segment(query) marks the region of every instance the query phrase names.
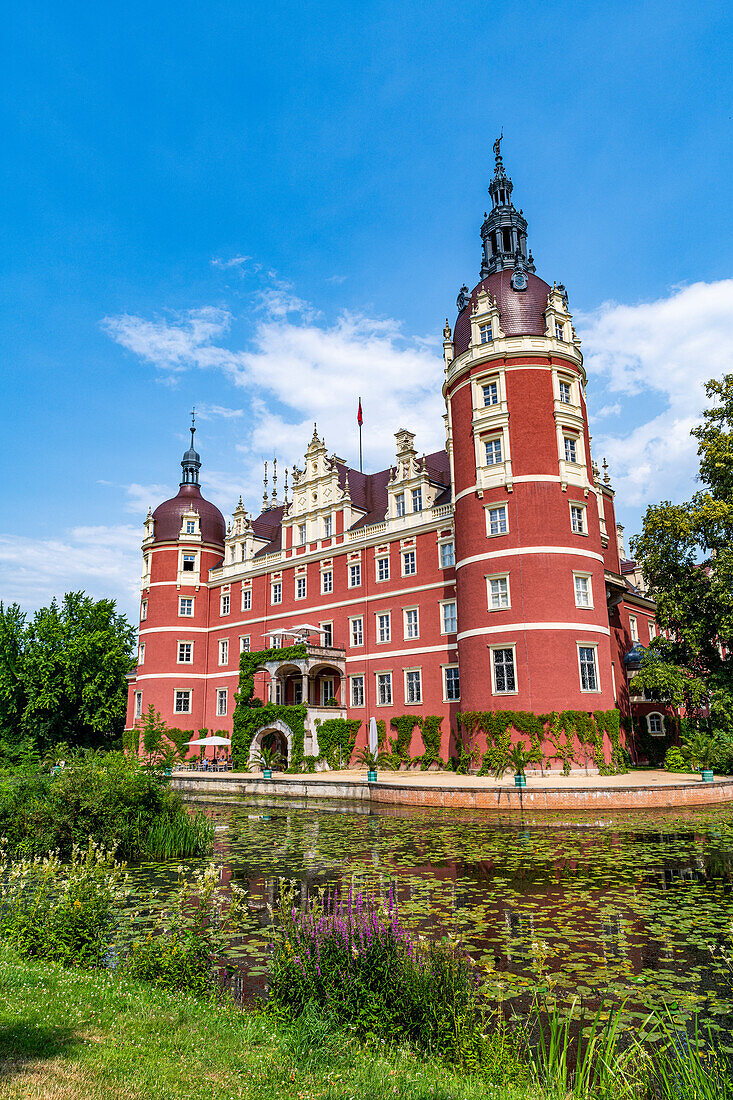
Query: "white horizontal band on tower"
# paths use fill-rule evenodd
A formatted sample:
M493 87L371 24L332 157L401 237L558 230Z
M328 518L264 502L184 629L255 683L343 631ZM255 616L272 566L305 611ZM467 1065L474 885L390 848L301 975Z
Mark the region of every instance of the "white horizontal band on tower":
M457 569L472 563L499 558L526 555L553 554L562 554L590 558L603 563L604 559L602 555L592 551L576 547L538 546L522 547L509 548L485 553L468 557L456 562L455 567Z
M569 623L557 622L525 622L523 623L514 623L491 627L484 627L459 633L457 637L459 641L466 638L487 635L493 635L510 633L516 631L570 630L580 633L598 633L610 636L610 629L599 625L576 622Z

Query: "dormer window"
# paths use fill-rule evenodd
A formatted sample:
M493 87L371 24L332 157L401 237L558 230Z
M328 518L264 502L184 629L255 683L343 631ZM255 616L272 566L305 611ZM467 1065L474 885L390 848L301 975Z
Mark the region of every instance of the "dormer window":
M502 460L502 443L500 437L495 437L485 441L486 466L501 464Z
M422 492L420 487L412 490L412 508L413 512L418 512L422 510Z
M570 383L561 380L559 383L559 396L561 403L567 404L571 404L571 387Z
M304 522L298 525L298 537L299 545L302 546L306 544L307 538L307 526Z
M492 325L489 323L481 325L479 330L480 334L480 341L482 345L490 342L493 340Z
M405 496L404 492L396 494L395 501L396 515L399 517L404 516L406 512L405 501Z
M324 519L324 538L328 538L332 537L333 531L333 524L331 515L327 515Z
M561 322L555 321L555 338L559 341L564 341L564 327Z
M483 401L484 407L496 405L499 403L499 398L498 381L493 381L482 385Z
M195 534L195 520L186 520L186 534Z

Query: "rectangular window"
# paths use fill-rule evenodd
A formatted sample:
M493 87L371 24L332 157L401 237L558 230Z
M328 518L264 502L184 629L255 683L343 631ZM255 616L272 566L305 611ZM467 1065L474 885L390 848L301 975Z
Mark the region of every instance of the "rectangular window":
M486 465L494 465L502 462L502 444L500 436L485 441Z
M446 701L456 701L460 700L460 691L459 666L449 666L444 669L445 683L445 697Z
M195 534L195 520L186 520L186 534Z
M664 734L662 716L658 714L649 714L647 717L649 732L651 736L663 736Z
M193 609L194 603L193 598L179 598L179 617L193 617Z
M440 543L440 565L442 569L455 567L455 558L454 543L452 542Z
M404 491L395 495L396 516L400 517L405 515L406 508L405 507L405 496Z
M577 440L573 437L565 436L564 439L565 461L569 463L577 463Z
M333 623L331 622L320 623L322 645L326 647L333 647Z
M138 664L140 665L144 664L145 656L145 643L141 643L139 646Z
M183 554L182 563L183 571L188 571L193 572L195 569L196 559L196 555L190 554Z
M251 651L251 640L249 635L244 636L240 636L240 653L247 653Z
M488 605L490 610L504 609L510 607L509 581L508 576L488 577Z
M413 670L405 672L405 702L409 704L418 704L422 702L421 689L421 674L420 670Z
M147 613L148 603L147 599L141 600L140 620L143 621L147 619Z
M175 702L174 709L176 713L191 713L191 691L175 691Z
M480 336L480 342L483 344L491 342L493 338L492 335L492 326L489 322L488 324L483 324L479 326Z
M498 382L493 381L482 385L483 402L484 408L499 404L499 397Z
M321 573L321 590L323 594L329 594L333 592L333 572L330 570L326 570Z
M457 605L455 601L448 601L441 604L442 626L442 634L455 633L457 630Z
M405 639L417 639L419 636L419 620L418 609L408 609L403 612L404 616L404 635Z
M364 675L355 675L350 677L351 693L351 707L364 707Z
M361 565L359 564L349 565L349 588L357 587L361 585Z
M224 666L228 665L229 657L229 641L226 639L219 639L219 665Z
M142 692L135 692L134 697L134 717L138 718L142 717Z
M304 522L298 525L298 541L301 546L305 545L307 540L307 526Z
M656 629L654 623L650 621L648 625L649 635L650 640L654 638L656 634Z
M389 572L389 557L383 557L376 560L376 578L378 582L389 580L390 573Z
M299 600L305 599L307 594L307 577L297 577L296 579L295 598Z
M221 600L220 609L221 616L229 615L230 611L230 595L226 594L221 596Z
M598 691L598 679L596 657L596 648L593 646L579 646L580 682L582 691L594 692Z
M592 607L591 579L585 575L574 574L575 602L577 607L585 608Z
M178 641L178 663L192 663L193 659L193 643L189 641Z
M271 604L280 604L282 601L282 586L281 582L273 582L271 586Z
M392 672L382 673L377 674L377 691L378 705L387 706L392 705Z
M242 589L242 611L250 611L252 604L252 593L251 589Z
M351 626L351 646L363 646L363 617L355 617L350 620Z
M216 712L219 717L227 715L227 689L217 689L217 707Z
M634 616L630 616L630 635L633 642L638 642L639 638L638 633L638 627L637 618Z
M403 569L403 576L410 576L416 574L416 554L415 550L405 551L402 555Z
M332 537L333 531L332 515L328 515L324 517L323 525L324 523L324 538L328 538Z
M516 684L514 660L514 650L510 648L498 648L491 651L492 655L494 684L494 691L497 694L516 692Z
M570 383L563 381L559 381L559 394L561 403L570 404L571 402L571 387Z
M380 643L388 643L391 639L391 615L388 611L387 613L381 613L376 615L377 625L377 641Z
M413 512L418 512L422 510L422 493L421 488L412 489L412 508Z
M555 338L560 341L564 341L564 327L562 323L555 321Z
M505 504L500 506L487 509L489 535L494 535L507 533L508 528L507 521L507 509Z
M570 511L571 513L571 528L573 533L586 534L585 511L585 507L577 505L571 505Z

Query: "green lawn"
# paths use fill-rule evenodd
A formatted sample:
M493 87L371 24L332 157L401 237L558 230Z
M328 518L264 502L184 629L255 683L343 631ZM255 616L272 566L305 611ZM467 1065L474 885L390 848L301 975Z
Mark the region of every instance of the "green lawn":
M394 1097L427 1100L533 1100L535 1092L494 1086L474 1078L463 1078L408 1051L384 1052L366 1050L338 1036L319 1033L317 1026L279 1034L262 1014L205 1004L187 996L170 994L117 979L107 972L86 972L22 960L5 948L0 948L0 1100L137 1100L142 1097L157 1100L240 1098L309 1100L313 1098L368 1100L390 1100Z

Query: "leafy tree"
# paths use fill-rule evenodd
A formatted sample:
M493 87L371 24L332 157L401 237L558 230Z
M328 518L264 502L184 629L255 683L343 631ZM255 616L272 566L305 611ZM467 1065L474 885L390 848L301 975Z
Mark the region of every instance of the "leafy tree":
M703 707L708 706L711 728L733 732L733 474L733 373L710 381L704 386L711 406L703 412L702 423L691 431L698 443L700 489L688 503L676 504L666 501L646 509L642 534L632 541L632 550L640 563L646 583L657 601L657 621L671 636L654 638L633 685L636 690L648 690L699 718Z
M114 600L94 600L81 592L67 593L60 604L55 600L28 620L17 605L0 606L0 735L7 744L17 746L29 738L42 751L64 740L70 745L100 746L114 742L120 735L124 725L127 692L126 675L131 670L135 631L123 615L118 614Z

